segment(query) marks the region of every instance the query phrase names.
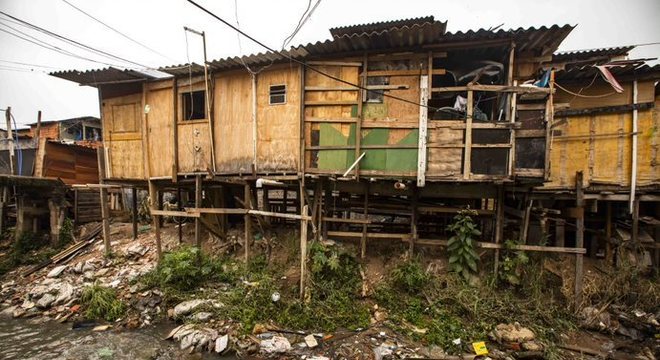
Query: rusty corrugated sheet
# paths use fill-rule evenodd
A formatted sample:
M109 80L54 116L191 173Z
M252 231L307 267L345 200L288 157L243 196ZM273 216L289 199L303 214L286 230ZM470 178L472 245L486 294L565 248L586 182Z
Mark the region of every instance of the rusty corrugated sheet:
M344 27L337 27L329 29L332 36L336 38L347 35L351 35L367 33L380 32L386 30L390 30L399 29L405 27L421 26L427 24L437 24L446 28L446 22L436 22L432 16L418 18L404 19L364 24L343 26Z
M620 65L612 66L608 68L614 77L618 79L627 78L638 79L636 78L655 79L660 79L660 64L652 66L647 65L644 61L635 61L633 60L620 63ZM557 71L555 74L555 80L560 81L568 82L575 81L590 80L596 76L598 76L600 72L597 67L590 65L585 66L577 66L567 70Z
M636 46L622 46L620 47L616 47L592 49L568 51L564 51L553 54L552 61L555 62L569 62L585 60L596 58L605 57L609 58L627 55Z
M74 70L54 72L49 74L53 76L78 83L82 85L86 85L95 86L104 84L126 82L136 82L156 79L168 75L152 70L119 69L112 67L83 71Z

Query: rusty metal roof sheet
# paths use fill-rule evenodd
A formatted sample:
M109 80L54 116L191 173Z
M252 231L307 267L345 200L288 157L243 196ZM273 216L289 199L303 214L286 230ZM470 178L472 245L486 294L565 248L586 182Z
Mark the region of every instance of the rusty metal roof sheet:
M84 85L94 86L112 83L123 83L136 82L157 79L168 75L157 71L151 70L118 69L113 67L83 71L72 70L66 71L51 72L50 75Z
M446 22L435 21L433 16L424 17L389 21L388 21L338 27L329 29L330 32L333 38L365 34L377 33L385 31L389 31L406 28L420 27L426 25L434 25L442 28L442 32L444 33L446 26Z
M570 62L588 60L596 58L609 58L623 56L625 56L636 47L632 45L630 46L625 46L582 50L564 51L553 54L552 62Z
M643 60L639 61L632 60L630 61L609 63L613 65L608 68L611 74L618 80L627 79L660 79L660 64L652 66L647 65ZM600 70L595 66L587 65L585 66L578 66L565 70L555 72L555 79L559 82L564 81L572 82L587 81L591 81L595 76L599 76Z

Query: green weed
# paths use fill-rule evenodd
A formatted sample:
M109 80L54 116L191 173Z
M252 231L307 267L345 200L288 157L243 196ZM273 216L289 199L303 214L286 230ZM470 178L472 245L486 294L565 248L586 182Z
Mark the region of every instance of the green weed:
M95 283L84 288L81 297L81 303L85 310L85 316L89 319L103 319L110 322L117 320L125 313L126 309L125 305L118 299L114 290Z

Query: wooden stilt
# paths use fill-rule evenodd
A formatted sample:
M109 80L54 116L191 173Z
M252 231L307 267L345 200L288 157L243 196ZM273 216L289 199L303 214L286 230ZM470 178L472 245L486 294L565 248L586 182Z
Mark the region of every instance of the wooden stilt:
M50 240L52 245L56 245L59 241L60 230L64 220L64 212L59 202L59 199L53 198L52 197L48 199L48 204L50 215ZM109 240L107 242L106 246L109 246ZM21 225L25 227L25 224Z
M504 211L504 189L503 185L499 185L497 190L496 211L494 239L494 243L498 244L502 241L503 233ZM499 267L499 257L500 253L499 249L495 249L494 254L494 274L497 278Z
M137 194L137 189L133 186L131 190L132 194L132 221L133 239L137 239L138 235L138 212L137 205L138 207Z
M247 212L244 216L244 231L245 235L244 254L244 259L246 263L248 263L250 254L250 243L252 240L252 235L251 220L250 216ZM251 188L249 184L244 184L244 204L246 209L251 209Z
M562 219L558 219L556 220L555 231L555 235L556 239L555 240L555 246L560 247L565 247L565 227L566 221Z
M313 228L312 226L313 234L313 238L316 242L318 240L320 235L319 228L316 224L320 224L319 219L321 216L320 206L321 204L322 190L320 181L317 181L315 185L313 202L312 203L312 220Z
M367 225L366 223L362 225L361 248L361 257L363 260L366 256L367 238L368 235L367 232ZM368 218L369 194L369 183L365 181L364 190L363 216L365 220Z
M576 221L576 248L581 249L584 247L584 204L583 181L583 173L580 171L576 173L576 206L578 211L578 215ZM575 294L576 306L580 306L581 303L583 278L583 254L577 253L576 256L575 279Z
M183 210L183 201L182 196L181 185L177 183L177 198L178 210L181 211ZM178 235L178 244L181 245L183 241L183 218L179 218Z
M105 249L105 255L109 256L111 253L110 234L109 223L109 211L108 196L108 192L106 188L101 188L100 191L101 211L102 215L103 230L103 234Z
M308 205L303 205L301 213L302 218L301 220L300 251L301 255L300 266L300 300L303 301L305 297L306 271L307 251L307 238L308 222L305 217L308 213Z
M158 259L159 263L162 256L161 231L160 222L158 219L159 216L151 214L152 224L154 228L155 232L156 247ZM158 190L154 182L150 180L148 183L149 187L150 210L161 210L157 208L157 204Z
M324 199L323 203L324 209L324 217L334 217L334 214L331 214L330 209L330 205L332 197L331 189L327 188L327 183L326 181L324 192ZM322 229L322 237L324 240L328 240L328 227L329 225L327 221L323 220Z
M606 254L605 258L608 265L613 265L613 252L611 240L612 236L612 202L607 200L606 205L606 221L605 234Z
M412 185L411 210L411 237L409 245L409 257L412 259L414 255L414 246L418 239L418 190L416 185Z
M265 186L263 186L262 191L262 198L263 210L266 211L270 212L271 211L270 200L269 187ZM265 224L270 226L271 224L271 218L269 217L265 217L264 220Z
M632 232L631 237L632 243L636 248L640 248L639 233L639 197L636 197L633 202L632 217Z
M4 231L6 224L5 220L6 212L5 212L7 201L8 203L8 196L9 192L7 187L4 186L0 188L0 233L1 235Z
M533 200L528 200L528 196L525 196L525 210L523 219L523 223L521 224L520 237L520 243L522 244L526 244L528 235L529 225Z
M202 179L201 175L196 175L195 180L195 208L202 208ZM201 254L202 243L201 234L201 218L195 218L195 241L196 247L200 249Z

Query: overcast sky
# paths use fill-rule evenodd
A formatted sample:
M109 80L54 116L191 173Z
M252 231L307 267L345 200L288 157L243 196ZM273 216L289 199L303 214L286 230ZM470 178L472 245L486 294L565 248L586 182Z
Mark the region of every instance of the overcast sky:
M453 31L493 27L503 23L502 29L559 24L578 25L561 46L560 50L584 49L656 42L660 41L660 0L631 0L625 1L585 0L488 0L454 1L322 0L313 14L290 45L327 40L330 36L328 29L332 27L432 15L438 20L448 20L447 31ZM265 51L247 39L242 39L240 46L235 32L184 0L0 0L0 11L71 39L145 66L156 68L160 66L193 62L202 63L201 37L191 34L185 35L184 26L206 32L209 59ZM120 61L97 56L19 25L0 13L0 108L11 107L19 125L35 122L38 110L42 110L44 121L99 114L96 88L85 87L47 75L48 71L76 69L81 70L107 67L102 63L96 63L64 55L17 38L4 32L16 32L13 28L66 51L103 62L138 67ZM274 48L280 48L284 39L291 34L308 4L308 0L269 1L265 0L195 0L219 16L235 24L237 14L241 29ZM660 53L660 45L640 47L632 53L632 57L657 57ZM102 25L70 6L67 2L90 14L155 52L133 42ZM42 66L21 65L17 62Z

